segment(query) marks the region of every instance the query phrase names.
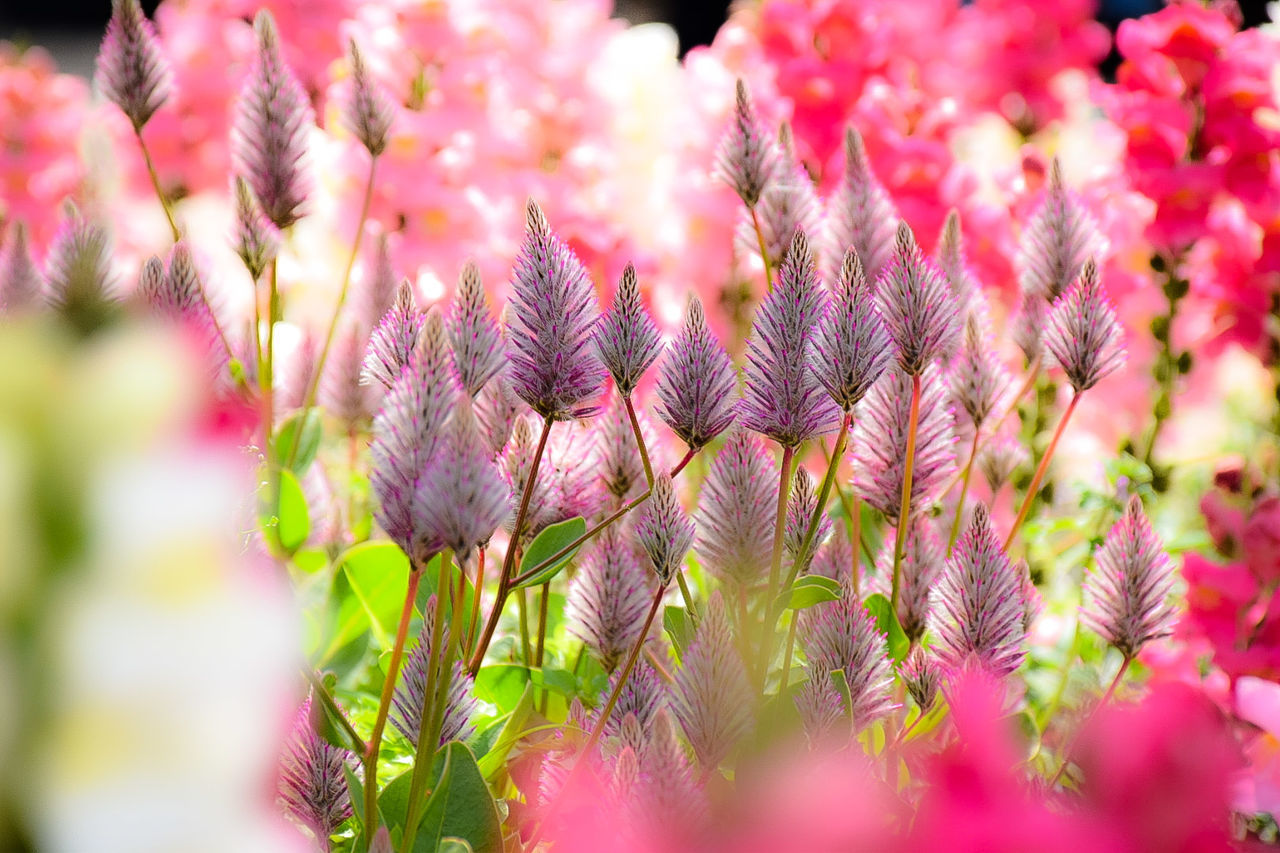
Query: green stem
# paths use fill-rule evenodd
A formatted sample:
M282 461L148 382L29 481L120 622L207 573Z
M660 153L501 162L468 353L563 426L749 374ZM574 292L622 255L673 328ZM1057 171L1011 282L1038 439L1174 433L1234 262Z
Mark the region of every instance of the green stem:
M801 567L805 566L822 519L826 512L826 508L846 446L852 421L852 412L846 412L840 426L826 473L820 487L816 506L789 575L786 586L793 582Z
M175 243L181 239L181 234L172 211L170 203L161 186L151 155L142 135L141 128L135 128L135 132L151 182L172 232L172 236Z
M550 587L550 580L540 587L538 630L534 660L534 666L540 669L544 664L545 638L547 628ZM540 712L545 714L549 695L549 692L544 687L539 706Z
M1023 501L1004 544L1004 551L1008 551L1015 539L1045 476L1051 459L1068 422L1076 408L1081 395L1074 393L1036 469Z
M971 475L978 448L981 431L979 426L975 424L973 440L971 444L969 457L962 472L962 486L948 540L946 555L950 557L959 533L965 502L971 479Z
M651 488L654 481L654 477L651 462L631 396L629 394L623 396L625 407L630 421L645 474L647 486Z
M896 613L900 594L901 564L905 548L906 536L910 518L910 506L918 426L921 391L921 379L918 374L912 376L912 394L909 413L907 443L904 466L903 483L895 541L891 595L891 611Z
M478 548L476 576L473 592L473 599L471 613L466 634L466 646L469 655L474 646L475 642L475 633L479 628L480 606L484 580L486 557L486 547Z
M1028 374L1023 384L1010 400L1008 405L994 424L983 436L976 449L980 452L986 441L998 434L1000 429L1010 415L1017 411L1022 398L1034 387L1039 377L1041 362L1038 355L1028 366ZM944 497L961 481L961 473L956 473L941 493Z
M367 748L367 744L361 738L321 679L316 676L314 672L304 668L303 673L313 692L341 727L350 740L357 753L363 754Z
M788 686L795 641L797 633L798 619L798 613L793 611L788 633L787 643L782 663L782 670L780 676L779 697L784 695Z
M515 589L517 606L521 645L521 659L526 667L532 666L531 645L531 635L528 620L528 605L527 590L523 588Z
M1057 770L1048 782L1048 787L1053 788L1070 762L1071 754L1080 735L1112 697L1132 661L1132 657L1126 656L1106 691L1085 720L1074 732L1063 750L1061 762Z
M772 274L770 261L763 232L755 206L749 206L753 227L757 237L760 254L762 260L766 284L766 292L772 291Z
M764 602L762 609L765 616L762 624L759 645L759 682L762 692L766 684L775 631L775 626L768 617L773 611L773 599L777 594L781 571L781 562L788 504L790 495L792 474L796 448L784 445L782 454L779 487L771 556L770 569Z
M690 590L684 577L682 572L677 574L678 585L686 608L690 615L696 618L696 610Z

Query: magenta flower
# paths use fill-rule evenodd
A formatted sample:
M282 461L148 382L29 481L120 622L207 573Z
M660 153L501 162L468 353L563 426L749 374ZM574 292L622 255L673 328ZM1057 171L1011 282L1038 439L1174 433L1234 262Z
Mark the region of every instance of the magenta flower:
M882 270L887 263L893 247L894 233L899 217L887 193L870 168L862 136L851 126L845 134L845 174L838 189L828 202L827 217L831 230L833 267L852 249L861 261L868 281L874 291Z
M640 562L640 556L615 527L606 529L583 559L580 567L571 582L565 611L570 633L582 640L597 656L606 670L612 672L636 641L652 596L650 576Z
M350 793L344 769L355 764L355 758L349 751L330 744L317 733L312 718L312 700L309 695L296 714L280 760L277 790L279 802L288 815L312 831L318 840L327 846L328 840L352 814Z
M506 352L500 329L489 311L479 268L474 262L468 261L461 272L448 328L455 366L463 388L470 397L474 398L489 380L506 366Z
M636 721L642 734L650 731L658 714L665 711L668 705L668 697L665 683L645 660L639 659L621 691L609 718L604 725L603 732L606 737L619 737L623 732L625 721L630 717ZM609 686L604 692L604 696L610 695L622 674L620 670L611 674ZM602 695L598 708L602 707L605 701Z
M680 504L669 474L662 473L655 478L652 488L652 494L635 523L634 533L637 541L648 556L662 586L667 586L679 570L692 544L695 531L693 523Z
M940 271L921 251L910 228L900 222L892 252L876 285L877 304L891 338L896 345L899 365L908 375L921 375L929 364L941 358L946 352L956 350L953 339L959 332L957 302Z
M816 552L809 568L809 574L824 576L843 583L852 584L853 562L852 544L846 526L842 523L834 525L832 535Z
M40 299L43 288L43 282L39 270L31 256L26 227L20 221L14 227L0 257L0 311L12 314L34 307Z
M215 316L207 300L191 250L185 241L179 241L171 249L167 273L158 258L148 259L140 275L138 291L154 312L165 318L182 324L199 338L218 375L222 374L226 366L227 354L222 344Z
M395 108L389 98L369 72L356 42L352 38L347 46L351 71L351 89L342 113L342 123L361 143L375 159L385 150L389 132L395 116Z
M770 136L757 117L746 85L740 78L736 84L736 97L733 123L726 131L720 142L717 158L718 173L737 193L749 209L755 207L775 171L775 156Z
M817 671L828 674L838 669L843 672L849 695L847 701L836 692L843 716L847 713L852 715L852 726L855 731L863 728L891 711L893 707L891 695L892 671L885 644L884 636L877 631L873 617L847 587L841 600L823 603L802 612L799 635L808 661L807 668L810 673Z
M512 390L505 376L500 374L482 388L475 402L476 419L480 422L489 452L495 457L499 455L507 445L517 422L529 410Z
M371 333L363 367L362 374L366 381L375 380L388 389L392 387L410 361L420 339L425 321L425 315L417 309L412 291L406 279L400 286L394 302Z
M169 96L172 84L171 69L160 47L154 26L146 17L138 0L112 0L112 14L96 63L95 82L106 98L116 104L130 120L138 134Z
M1019 253L1022 270L1020 281L1023 292L1037 294L1049 302L1056 300L1080 275L1087 258L1099 248L1100 237L1095 222L1078 197L1065 186L1059 161L1055 158L1052 163L1049 184L1042 202L1023 232Z
M834 298L826 308L816 338L815 373L834 402L845 412L850 412L894 360L895 348L876 306L856 250L850 249L844 256Z
M1049 315L1043 343L1058 365L1062 367L1077 394L1089 389L1125 363L1126 355L1123 346L1123 332L1112 306L1099 280L1096 264L1091 258L1084 266L1079 279L1055 301Z
M734 643L731 626L720 593L715 591L703 610L694 638L682 656L680 668L675 675L671 707L701 764L707 770L717 768L738 740L748 732L752 724L752 693L744 663Z
M394 690L388 721L417 748L420 724L427 693L436 598L433 594L423 607L423 625L418 644L406 655L401 676ZM439 747L454 740L465 740L473 730L471 720L476 708L476 701L472 694L472 680L460 661L455 660L448 677L448 690L438 743Z
M699 543L698 555L704 567L721 580L748 587L760 580L768 565L763 556L771 553L778 491L779 474L773 459L758 438L743 429L735 428L711 465L700 494L698 514Z
M660 336L657 328L642 302L634 266L629 263L624 270L613 303L598 324L593 336L597 353L612 377L620 394L626 396L633 392L642 375L657 358L661 350Z
M237 176L235 180L235 197L236 228L234 242L236 251L255 282L259 279L266 268L277 257L281 240L279 231L263 212L248 182L242 177Z
M655 412L692 449L699 449L730 425L736 415L731 399L735 386L735 374L730 358L708 327L701 303L696 296L690 298L681 328L670 344L660 369L656 390L659 402Z
M964 344L948 371L951 396L958 409L966 414L969 422L975 429L981 426L996 407L1010 382L1008 373L996 354L995 345L984 332L977 317L971 314L965 322Z

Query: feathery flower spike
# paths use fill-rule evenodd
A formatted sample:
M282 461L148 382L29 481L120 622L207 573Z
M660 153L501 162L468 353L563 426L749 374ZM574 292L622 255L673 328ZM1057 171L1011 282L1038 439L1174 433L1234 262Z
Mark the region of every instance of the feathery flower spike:
M696 296L692 296L686 310L682 326L668 348L659 372L656 390L659 402L655 412L692 449L699 449L728 427L735 415L731 398L735 387L735 374L731 359L708 327L702 305Z
M1026 363L1030 365L1042 356L1043 349L1043 337L1046 319L1049 309L1049 304L1045 298L1037 293L1024 292L1021 296L1018 308L1012 322L1011 338L1022 352Z
M280 805L289 816L310 829L318 840L325 842L352 813L350 793L344 769L354 764L354 757L349 751L328 743L317 733L312 717L312 700L309 695L296 714L280 760L277 790Z
M105 323L116 309L115 279L111 267L111 246L106 230L84 219L73 205L68 204L64 220L47 253L45 275L48 299L54 308L82 333L88 333Z
M734 644L730 623L719 590L711 595L703 612L693 639L683 655L673 688L672 709L702 766L709 770L718 767L737 741L748 732L752 724L751 711L753 695L744 664Z
M754 211L742 211L736 237L744 252L758 254L762 243L770 265L776 265L786 252L796 231L803 231L817 240L823 226L823 211L811 177L804 167L795 157L790 127L784 123L779 132L775 167L772 178L764 188ZM755 229L756 221L760 227L759 235Z
M560 420L589 416L595 409L579 405L597 393L605 372L589 343L598 316L594 289L584 266L570 248L553 233L540 207L530 199L527 208L527 233L516 260L510 295L511 320L508 325L510 352L509 376L514 390L541 417Z
M907 691L922 713L928 712L933 706L936 700L940 685L940 675L934 658L919 645L915 645L901 666L900 674Z
M615 498L616 506L639 493L647 483L645 473L628 413L622 401L616 399L607 406L598 435L598 454L600 461L600 477L607 492Z
M392 725L416 748L418 744L419 729L424 703L427 699L428 677L436 597L432 594L423 610L423 625L418 644L405 658L402 673L393 693L391 709L388 718ZM448 691L438 744L442 746L450 741L467 739L473 729L471 719L476 709L476 701L472 694L472 680L461 661L454 661L449 680Z
M1132 496L1123 516L1113 527L1097 552L1096 565L1084 581L1088 604L1081 611L1082 620L1128 658L1134 658L1147 642L1171 634L1177 611L1166 602L1173 585L1173 565L1143 512L1140 498Z
M397 275L392 261L388 235L384 232L379 236L372 272L364 277L353 301L354 314L357 325L367 332L375 327L379 321L390 308L395 300L402 277Z
M503 369L506 363L506 352L500 329L488 309L479 268L473 261L467 261L461 273L448 329L458 375L466 393L473 399L488 381Z
M894 360L895 348L876 307L857 252L851 248L844 256L834 298L828 306L818 329L814 365L817 377L837 405L846 412L850 412Z
M655 478L650 499L645 506L635 524L634 532L637 541L648 556L662 586L669 584L680 568L692 543L694 535L694 525L680 504L669 474L663 473Z
M634 806L638 821L649 837L692 838L706 819L707 805L706 795L690 768L683 746L679 742L668 712L664 709L655 715L648 746L640 757L640 767L634 787Z
M612 376L620 395L627 396L634 391L642 375L660 354L661 346L658 329L643 305L634 266L629 263L624 270L613 302L598 324L593 335L594 344L600 359Z
M993 344L984 332L977 317L971 315L966 319L963 346L956 361L951 365L948 376L952 399L967 416L973 428L979 428L995 408L1010 381L1008 373L995 354Z
M894 707L891 698L892 672L884 637L876 628L874 618L847 587L839 600L820 604L803 612L800 617L799 635L808 661L807 667L811 674L818 671L828 674L836 670L842 670L848 687L853 728L859 730L887 713Z
M981 285L968 265L964 253L960 216L953 208L948 214L939 238L937 250L937 265L949 287L959 307L961 318L975 317L984 330L989 322L988 306Z
M505 377L500 375L492 381L486 384L476 399L476 416L482 427L488 448L494 457L500 455L511 439L512 433L521 414L528 411L524 404L515 395Z
M736 95L733 121L721 139L717 154L717 169L719 174L737 193L749 209L755 207L775 171L775 155L772 142L756 114L746 85L740 78L736 83Z
M344 423L349 431L356 428L359 423L366 420L376 409L383 387L361 381L364 357L367 349L367 335L353 322L346 322L337 336L330 357L326 361L318 390L318 395L321 405Z
M408 364L421 336L426 315L417 309L411 287L406 279L400 285L394 302L371 333L361 375L366 382L375 380L387 388L391 388Z
M14 227L0 257L0 310L11 314L32 307L38 302L44 285L40 272L31 255L26 226L19 221Z
M719 579L747 588L761 580L768 567L767 555L771 554L779 475L772 457L757 437L743 429L735 428L711 465L700 494L698 513L699 544L698 555L704 566Z
M941 358L946 352L955 350L954 337L958 335L957 302L940 271L923 253L906 223L900 223L892 251L876 285L877 304L890 336L897 346L898 363L907 374L920 375L929 364Z
M369 72L356 42L350 39L348 46L348 53L351 70L351 89L342 113L342 123L361 143L373 157L379 156L386 148L389 131L395 114L391 101Z
M1020 243L1019 258L1021 270L1020 283L1023 292L1038 294L1050 303L1056 300L1079 275L1087 258L1100 249L1100 236L1095 222L1078 197L1066 187L1059 162L1055 157L1051 167L1050 180L1044 199L1025 229Z
M112 13L96 63L95 82L106 98L116 104L130 120L138 134L169 96L172 84L171 69L160 47L155 28L146 17L138 0L112 0Z
M255 282L260 278L267 267L277 256L281 240L279 231L263 212L248 182L242 177L235 178L235 212L236 217L235 250Z
M891 524L896 524L900 510L912 388L912 379L895 366L874 385L861 405L854 431L853 454L855 461L854 486L861 497L884 514ZM910 506L920 512L936 499L955 469L953 422L948 396L937 366L930 364L921 377L921 392Z
M933 627L936 635L934 649L947 667L957 669L972 659L994 675L1005 676L1016 670L1025 656L1024 593L1021 576L1005 554L991 526L986 507L980 504L974 510L971 522L960 538L952 555L947 561L935 590Z
M1123 332L1099 279L1096 263L1091 259L1085 263L1079 279L1053 303L1044 337L1044 344L1053 358L1063 369L1077 394L1090 389L1102 379L1123 365L1126 357L1122 344Z
M811 475L803 467L797 467L794 477L788 505L783 544L786 554L794 560L799 551L811 520L818 507L818 496L816 484ZM808 550L806 562L810 562L816 549L823 544L831 533L833 525L831 519L824 510L819 517L819 521L814 538ZM807 565L800 568L802 572L807 570Z
M744 393L737 409L743 425L791 448L812 437L831 431L839 419L839 413L817 379L812 365L815 338L824 307L813 256L805 232L797 231L779 269L776 286L758 307L749 341Z
M274 20L267 10L258 11L254 24L258 45L257 59L240 95L232 134L234 158L239 172L245 175L266 217L282 230L298 220L309 189L309 181L302 167L307 150L307 135L314 122L311 104L301 84L283 59L280 41Z
M901 575L897 615L906 637L912 641L919 641L928 626L931 593L941 573L945 559L945 548L937 535L932 520L916 514L909 522L901 566ZM886 536L877 564L874 588L888 597L893 573L893 540Z
M818 548L809 568L809 573L829 578L844 583L852 584L853 564L852 544L845 524L835 524L832 535L822 547Z
M599 658L606 671L613 671L636 641L652 596L650 576L642 565L638 554L613 526L605 530L583 560L580 568L571 581L565 612L569 632L586 643Z
M882 269L889 260L899 216L887 193L871 171L862 136L851 126L845 135L845 173L839 188L830 199L827 214L832 236L831 267L836 267L849 250L854 250L862 262L869 283L874 291Z
M1019 467L1026 464L1031 460L1021 442L1008 435L999 435L984 444L980 450L976 462L993 494L999 490Z
M667 686L650 665L642 659L638 659L629 677L623 686L618 699L603 727L605 737L617 737L622 734L625 722L629 718L634 718L643 733L650 731L657 716L668 707ZM611 674L609 686L597 707L604 705L604 697L612 694L622 674L620 670Z
M816 744L831 736L836 729L845 712L844 700L834 683L829 672L824 669L808 667L808 678L796 694L795 701L806 735L812 744Z

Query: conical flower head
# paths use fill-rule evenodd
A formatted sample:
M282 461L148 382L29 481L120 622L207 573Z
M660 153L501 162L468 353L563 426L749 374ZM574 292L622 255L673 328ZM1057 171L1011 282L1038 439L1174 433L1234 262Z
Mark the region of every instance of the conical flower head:
M466 566L475 548L485 545L510 512L510 493L506 483L492 460L481 434L468 397L460 395L453 409L444 441L433 462L417 483L414 501L414 514L423 520L429 540L441 542L456 554L460 565Z
M1021 351L1027 364L1031 364L1043 354L1043 338L1049 307L1047 300L1037 293L1023 292L1020 299L1018 309L1012 322L1011 338Z
M631 717L639 726L641 732L649 732L658 714L666 710L668 703L666 685L649 664L639 658L632 672L623 686L609 719L605 721L603 732L608 738L622 735L626 720ZM601 709L605 703L605 696L611 694L622 674L620 670L611 675L608 686L596 708Z
M256 283L269 264L277 257L281 240L279 231L262 210L248 182L242 177L235 178L235 209L236 229L234 237L235 250Z
M86 334L98 328L110 319L117 309L115 278L112 270L110 240L106 230L84 219L74 207L68 205L66 216L48 251L45 272L48 299L55 309L81 333Z
M941 679L934 657L920 645L915 645L903 663L900 672L902 679L907 691L922 713L927 713L933 706L936 701Z
M516 397L505 377L501 374L492 381L486 384L476 399L475 411L489 450L495 457L500 455L510 440L517 421L521 420L521 415L528 411L523 402Z
M171 248L167 273L158 258L151 258L144 266L139 279L139 293L156 313L171 321L178 322L199 339L217 375L223 375L228 357L215 316L205 294L193 254L185 241L179 241Z
M808 667L806 681L796 694L795 701L806 735L812 744L816 745L834 735L845 713L844 698L836 687L831 673L823 669Z
M962 325L972 318L983 332L990 328L990 311L982 286L969 266L965 256L960 218L958 212L952 208L945 220L936 251L936 263L956 302L959 320ZM943 361L950 361L956 352L946 352L943 356ZM963 343L957 336L951 339L957 348Z
M383 386L362 382L363 364L369 336L354 322L346 321L337 334L329 357L324 364L324 372L317 391L319 401L324 408L342 421L349 429L353 429L372 415L384 390Z
M571 581L566 607L566 616L569 632L583 641L599 658L606 671L612 672L636 641L652 596L651 577L641 562L641 557L619 533L615 526L605 530L583 560L580 568Z
M39 270L31 256L26 227L19 221L12 230L9 239L0 254L0 311L11 314L36 306L43 289L43 281Z
M744 426L777 441L785 447L796 447L803 441L831 430L839 417L839 413L817 379L812 364L817 327L824 308L812 252L804 232L797 232L779 270L776 286L758 307L749 341L744 393L739 405L739 416Z
M701 448L730 425L735 415L732 399L735 383L735 374L731 359L710 330L700 301L695 296L690 299L681 328L668 347L659 374L656 390L659 402L655 412L691 449Z
M508 328L510 348L510 379L514 390L534 411L545 418L561 420L589 415L593 410L579 405L596 394L605 373L589 342L598 316L593 286L579 258L551 230L542 210L530 199L527 210L527 232L516 262L510 295L511 319Z
M1010 436L1001 434L995 437L985 443L979 451L976 463L993 494L1005 484L1019 467L1029 462L1029 455L1021 442Z
M936 532L932 521L923 516L913 516L908 525L900 569L900 583L897 616L905 634L912 641L919 641L928 626L931 593L942 571L945 560L945 549ZM877 570L874 587L888 596L892 590L894 539L886 534L882 550L877 559Z
M854 128L847 128L845 140L845 174L838 189L829 200L827 216L831 231L831 267L835 267L850 249L861 259L868 280L874 287L891 253L899 216L887 193L871 170L861 135Z
M670 839L693 839L705 822L708 808L706 795L693 773L683 748L678 739L668 712L664 709L654 716L649 743L641 756L636 780L632 790L632 803L637 822L647 837L660 837ZM679 845L674 849L689 849L684 845Z
M736 743L751 729L753 694L744 664L734 643L729 619L718 589L709 599L692 641L682 657L680 669L676 672L672 695L672 709L702 766L709 770L716 768Z
M600 477L606 491L615 498L618 504L637 494L646 483L644 469L629 416L621 400L616 400L607 407L598 432L598 454L600 461Z
M1085 579L1086 605L1081 612L1082 620L1128 658L1133 658L1147 642L1170 634L1177 614L1167 601L1173 585L1173 565L1142 510L1141 501L1135 496L1130 499L1125 514L1113 527L1096 553L1096 566Z
M846 412L851 411L894 360L895 348L876 306L865 276L862 264L855 250L850 249L844 257L834 297L826 309L818 330L814 365L817 377L837 405Z
M900 222L890 257L876 285L877 304L891 338L896 345L899 365L907 374L920 375L927 366L955 348L954 338L959 332L956 301L942 274L920 249L909 227Z
M853 727L859 730L893 709L891 698L892 671L884 636L877 631L874 618L847 587L839 600L820 604L804 611L800 617L799 636L808 661L807 668L810 673L842 671L848 688ZM837 694L839 703L844 706L844 699Z
M663 586L667 585L679 570L692 543L695 531L693 523L680 504L670 477L664 473L655 478L651 496L636 522L634 530L637 541L648 556L654 570Z
M780 129L777 146L776 165L772 179L765 187L753 212L741 211L737 232L737 242L745 254L760 254L762 242L769 264L777 264L787 251L795 233L800 230L817 239L821 233L823 211L811 178L803 165L796 160L789 126L785 124Z
M355 763L351 753L327 742L317 733L313 719L312 700L309 696L297 712L280 761L277 790L280 805L289 816L311 830L318 839L327 840L353 814L350 793L344 770Z
M386 94L370 73L356 42L352 39L347 46L351 73L351 88L342 113L342 123L361 143L373 157L379 156L386 148L389 131L395 116L395 108Z
M816 552L809 569L810 574L822 576L843 583L852 583L853 565L853 546L845 524L835 524L830 538Z
M1020 245L1021 287L1024 293L1036 293L1049 302L1055 301L1081 273L1087 258L1099 250L1101 239L1095 222L1078 197L1066 187L1059 161L1055 158L1051 166L1050 181L1043 201L1024 230Z
M408 364L419 342L426 315L418 311L410 284L405 280L401 284L393 304L371 333L364 362L363 375L366 381L376 381L387 388L391 388Z
M873 387L860 407L853 435L853 455L856 461L853 485L862 498L884 514L890 523L897 524L905 472L904 462L908 438L913 379L896 367L884 375ZM920 378L921 390L910 504L913 510L921 510L937 499L955 469L953 419L947 391L936 365L929 365Z
M373 328L394 303L402 278L397 274L392 260L389 236L384 232L378 239L371 273L363 278L353 300L355 320L358 327L367 331Z
M621 396L631 395L642 375L660 354L661 346L658 329L643 305L634 266L629 263L624 270L613 302L598 324L593 337L597 353L612 377Z
M428 670L430 663L436 598L432 595L424 608L423 627L417 645L406 656L401 676L394 690L388 720L416 748L418 744L419 729L430 679ZM455 660L449 672L448 689L438 746L457 740L465 740L473 730L471 719L476 709L476 700L472 694L473 682L460 660Z
M700 494L698 514L699 543L698 554L703 565L720 580L748 587L760 580L767 567L772 547L779 475L772 458L759 439L747 431L735 428L711 465Z
M971 522L959 539L935 589L933 625L936 635L934 647L941 661L950 668L958 669L972 660L996 676L1008 675L1017 669L1025 655L1024 596L1021 577L1003 551L991 526L986 508L980 504L974 510Z
M749 208L756 205L775 171L775 154L770 136L756 115L746 84L740 78L736 84L736 95L733 121L721 139L717 155L717 169L720 177L730 185Z
M246 177L266 217L281 230L297 221L309 190L309 181L302 167L307 151L307 136L315 121L310 102L301 84L283 59L278 31L269 11L261 10L253 22L258 46L256 62L240 94L232 133L234 158L239 172Z
M967 415L970 424L976 428L981 426L996 407L1010 382L1008 373L996 355L993 343L983 331L977 317L971 314L966 321L963 347L948 372L951 395L956 406Z
M1063 369L1077 394L1089 389L1124 364L1126 356L1123 346L1123 332L1099 279L1096 265L1091 258L1085 265L1079 279L1052 305L1043 343L1055 361Z
M462 270L448 329L457 371L463 388L473 399L488 381L503 369L506 363L506 352L500 329L489 311L479 268L474 262L468 261Z
M111 18L97 59L95 81L103 95L118 106L130 120L136 132L140 132L143 127L168 98L172 83L171 69L160 47L155 28L146 17L138 0L113 0Z
M799 553L812 518L818 510L818 490L813 478L804 468L796 468L788 504L784 533L784 551L793 561ZM816 549L825 542L832 530L832 521L824 509L819 515L819 522L806 554L806 565L801 567L801 572L806 571Z

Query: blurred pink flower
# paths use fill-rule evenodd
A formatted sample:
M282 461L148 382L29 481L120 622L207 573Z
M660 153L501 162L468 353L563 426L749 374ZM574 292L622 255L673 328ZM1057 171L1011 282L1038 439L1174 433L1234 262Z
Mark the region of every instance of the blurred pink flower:
M1249 768L1237 785L1234 801L1235 808L1246 814L1267 813L1280 815L1280 684L1246 675L1237 681L1235 692L1235 710L1238 718L1257 727L1257 731L1245 741L1244 750Z
M1214 662L1233 678L1243 675L1251 675L1280 680L1280 597L1265 593L1257 579L1243 563L1217 565L1196 554L1187 554L1183 566L1183 575L1188 585L1185 629L1205 636L1214 647Z

